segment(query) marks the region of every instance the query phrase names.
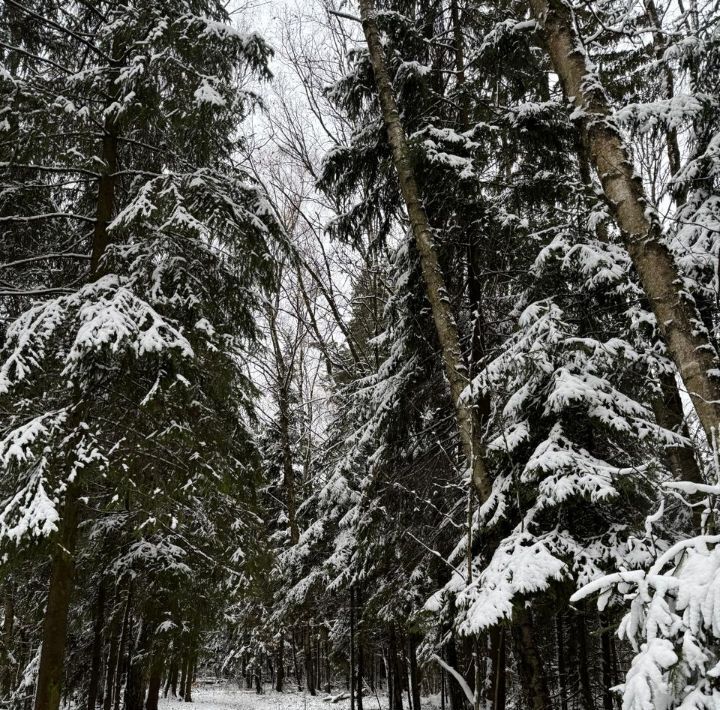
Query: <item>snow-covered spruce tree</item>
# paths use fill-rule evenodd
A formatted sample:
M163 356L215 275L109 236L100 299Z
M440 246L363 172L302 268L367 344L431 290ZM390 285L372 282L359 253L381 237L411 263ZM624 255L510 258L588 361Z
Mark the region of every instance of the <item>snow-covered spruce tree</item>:
M243 350L254 336L254 313L260 290L273 280L266 242L277 228L261 192L234 162L240 124L254 98L242 85L254 74L267 77L268 48L259 37L234 30L221 3L172 0L135 4L12 2L1 8L3 43L0 218L3 224L3 313L17 317L6 329L0 379L3 419L0 453L4 468L0 536L4 561L33 550L52 559L36 694L37 710L58 708L76 549L81 550L82 521L121 507L134 523L203 534L200 525L183 529L194 494L205 496L214 486L232 499L246 476L254 445L247 425L252 389L242 371ZM224 515L223 508L207 508L209 515Z

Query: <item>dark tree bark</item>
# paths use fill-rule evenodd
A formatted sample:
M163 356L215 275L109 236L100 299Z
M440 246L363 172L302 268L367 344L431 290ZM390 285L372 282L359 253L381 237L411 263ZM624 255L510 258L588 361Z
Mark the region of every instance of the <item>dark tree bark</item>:
M143 710L146 687L144 670L142 662L150 637L151 627L145 620L141 620L137 643L131 645L128 654L128 666L125 690L125 710Z
M584 609L581 606L575 618L576 624L575 624L578 641L578 672L580 684L580 699L584 710L595 710L595 704L592 690L587 643L588 639L588 631Z
M567 673L567 665L565 653L565 645L562 612L557 612L555 619L556 639L558 674L558 682L560 697L560 706L561 710L568 710Z
M602 658L603 699L603 710L614 710L613 697L612 693L610 689L613 686L612 673L611 635L609 630L605 627L602 631L601 636Z
M187 662L187 666L183 696L184 702L188 703L192 702L192 687L194 679L195 666L196 662L196 656L194 650L188 652Z
M421 706L420 693L420 674L417 661L417 654L418 638L413 634L408 634L408 652L410 671L410 684L413 710L420 710Z
M314 686L314 676L312 650L311 628L308 624L304 630L303 636L304 644L305 679L307 691L311 696L316 696L316 690Z
M145 706L146 710L158 710L158 705L162 680L163 666L163 658L157 650L154 654L151 662L146 702Z
M15 618L14 599L14 590L11 583L7 582L4 586L4 614L3 629L2 633L3 637L3 644L5 648L6 658L0 658L4 665L0 670L0 692L3 696L8 694L12 690L13 682L13 665L11 662L11 655L13 647L14 625Z
M100 579L98 588L96 604L95 620L93 634L93 643L90 675L88 689L87 710L95 710L100 682L101 665L103 644L103 632L105 617L105 596L106 588L104 580Z
M75 485L70 485L66 492L60 529L54 547L47 605L43 626L43 636L35 698L35 710L58 710L60 704L64 666L69 607L72 594L74 578L74 561L73 556L77 535L79 499Z
M536 643L536 636L531 613L523 607L515 610L513 628L513 636L515 653L518 660L518 672L525 700L525 706L530 710L548 710L552 705L540 653Z
M132 587L129 585L123 620L118 652L118 656L117 665L115 673L115 681L113 695L113 704L114 710L119 710L121 693L123 672L127 673L130 657L130 653L126 654L125 650L128 646L131 632L132 620L131 614L132 604Z
M355 710L355 700L356 696L355 691L355 622L354 618L355 614L354 603L354 587L350 585L349 596L350 601L349 612L350 635L349 660L349 680L350 702L350 709Z
M491 695L490 699L492 710L505 710L506 704L506 637L505 630L502 626L498 625L491 629L490 636L491 676L490 693Z
M284 657L284 640L281 636L277 659L277 669L275 681L275 690L278 692L283 692L285 674Z
M451 676L447 677L447 686L450 710L464 710L465 706L465 697L457 681ZM451 635L446 647L447 651L447 662L450 667L457 669L459 665L458 660L457 649L454 636Z

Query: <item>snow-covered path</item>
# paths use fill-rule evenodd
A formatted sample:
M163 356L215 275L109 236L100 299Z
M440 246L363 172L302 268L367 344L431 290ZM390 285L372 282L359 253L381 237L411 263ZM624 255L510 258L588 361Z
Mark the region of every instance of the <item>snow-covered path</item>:
M205 686L199 685L193 689L193 705L186 705L180 700L160 699L160 710L333 710L349 710L350 704L349 700L341 701L335 704L323 701L324 694L314 697L295 692L277 693L268 689L261 696L251 690L239 689L231 685L225 686ZM378 710L378 703L375 697L366 697L364 704L365 710ZM387 706L384 702L381 710L386 710Z
M220 686L207 686L199 685L193 689L193 704L187 705L180 700L160 699L160 710L334 710L349 710L350 704L349 700L332 703L323 701L324 694L314 697L293 692L277 693L268 689L264 694L260 695L251 690L244 690L232 685ZM364 710L387 710L386 698L380 697L380 707L376 696L365 696L364 701ZM428 699L423 699L423 710L435 707Z

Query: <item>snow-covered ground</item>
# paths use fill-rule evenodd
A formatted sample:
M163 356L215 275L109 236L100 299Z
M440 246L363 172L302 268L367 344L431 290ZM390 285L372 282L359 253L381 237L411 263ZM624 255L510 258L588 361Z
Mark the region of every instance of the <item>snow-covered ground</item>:
M235 710L348 710L350 706L349 699L335 703L324 701L325 693L314 697L295 692L277 693L269 689L263 694L259 695L250 690L239 689L234 685L220 686L197 685L193 690L193 705L186 705L180 700L160 699L160 710ZM387 710L387 699L381 696L380 705L374 694L364 697L364 710ZM423 710L435 707L428 699L423 700Z

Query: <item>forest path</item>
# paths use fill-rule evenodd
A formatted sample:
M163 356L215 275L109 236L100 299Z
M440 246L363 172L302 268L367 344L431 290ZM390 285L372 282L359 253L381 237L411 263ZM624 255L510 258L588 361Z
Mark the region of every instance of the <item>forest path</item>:
M193 704L186 704L180 699L160 699L160 710L334 710L349 710L351 701L345 700L337 703L323 702L324 693L314 697L295 692L277 693L268 689L261 696L251 690L238 689L235 685L199 685L193 688ZM378 702L375 696L369 696L364 699L364 710L378 710ZM387 710L386 698L381 697L381 710ZM426 705L423 701L423 710L433 708L432 704Z

